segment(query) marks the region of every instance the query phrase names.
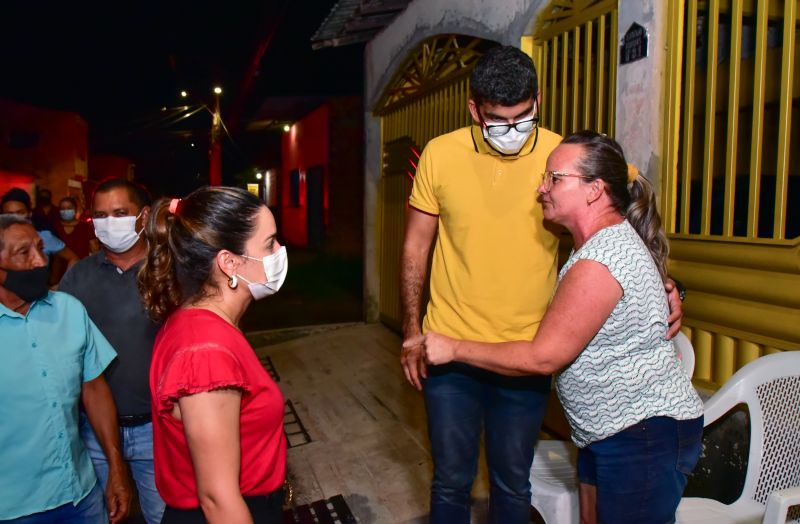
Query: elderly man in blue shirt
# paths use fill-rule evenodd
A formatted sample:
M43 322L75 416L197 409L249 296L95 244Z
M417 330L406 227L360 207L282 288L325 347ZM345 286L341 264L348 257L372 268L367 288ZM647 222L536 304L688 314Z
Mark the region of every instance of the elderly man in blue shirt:
M67 294L48 291L46 258L42 250L42 240L27 219L7 214L0 217L0 375L0 481L0 522L31 524L58 522L93 523L120 522L128 515L132 493L129 478L120 454L116 410L111 393L102 373L117 354L89 318L80 302ZM106 495L108 513L90 459L78 432L78 414L80 401L109 459L109 479Z

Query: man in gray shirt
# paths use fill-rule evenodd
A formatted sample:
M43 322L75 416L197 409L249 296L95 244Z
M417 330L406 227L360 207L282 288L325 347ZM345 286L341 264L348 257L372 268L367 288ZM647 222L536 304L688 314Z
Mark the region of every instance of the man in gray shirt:
M143 188L124 179L105 180L96 188L93 198L93 222L102 250L78 263L64 275L59 289L76 297L83 303L92 320L117 351L119 357L104 371L118 410L122 453L131 470L138 491L140 506L148 524L160 522L164 509L164 503L156 489L154 475L149 373L153 345L159 326L149 318L143 307L137 285L137 273L146 256L146 243L142 233L150 208L150 197ZM106 484L108 472L106 458L89 424L82 420L81 432L101 483Z

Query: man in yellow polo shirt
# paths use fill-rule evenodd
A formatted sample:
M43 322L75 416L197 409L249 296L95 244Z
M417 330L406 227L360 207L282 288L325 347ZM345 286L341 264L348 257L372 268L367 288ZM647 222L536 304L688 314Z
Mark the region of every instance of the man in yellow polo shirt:
M471 95L469 106L475 125L432 139L422 153L413 186L401 263L401 294L404 311L403 328L406 340L430 329L458 339L498 342L533 338L548 304L557 276L557 237L545 228L536 190L550 152L560 143L561 136L538 127L539 94L533 61L516 47L503 46L490 50L478 63L470 79ZM414 387L424 390L434 466L430 518L431 523L468 523L470 519L470 493L477 468L481 430L485 430L486 453L490 474L490 522L508 524L529 522L530 490L529 473L550 387L550 377L506 377L458 363L426 368L420 347L404 348L400 358L407 379ZM432 262L429 301L423 323L419 323L429 250L435 236L436 240Z

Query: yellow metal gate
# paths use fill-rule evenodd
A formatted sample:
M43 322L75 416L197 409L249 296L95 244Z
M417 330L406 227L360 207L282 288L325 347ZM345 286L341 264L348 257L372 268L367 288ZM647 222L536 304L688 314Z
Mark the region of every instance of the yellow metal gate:
M763 354L800 347L800 151L798 147L800 88L797 45L798 23L798 0L670 0L668 27L667 97L664 122L665 150L662 177L662 212L671 245L671 272L688 286L684 323L697 351L696 377L720 385L738 368Z
M533 37L523 37L522 47L534 60L537 69L542 100L541 114L542 126L563 136L584 129L591 129L614 136L615 118L617 45L615 36L617 32L617 0L561 0L552 2L538 17Z

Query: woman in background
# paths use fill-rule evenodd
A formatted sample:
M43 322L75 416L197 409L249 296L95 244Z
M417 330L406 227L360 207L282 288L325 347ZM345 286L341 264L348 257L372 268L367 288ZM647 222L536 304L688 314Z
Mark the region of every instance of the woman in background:
M94 233L92 225L78 216L77 201L72 197L67 196L61 199L59 203L59 209L60 219L56 226L56 232L58 236L78 257L82 259L99 250L99 245Z
M147 259L138 277L144 303L153 317L165 322L155 341L150 376L154 438L156 485L167 505L162 523L200 522L221 523L281 522L287 444L282 430L284 398L259 361L237 325L250 303L278 291L285 279L287 268L286 250L277 242L275 220L264 203L248 192L237 188L203 187L181 200L162 200L154 205L145 230L149 243Z
M540 188L544 217L569 229L576 246L560 272L558 287L533 341L490 343L455 340L432 332L405 344L425 344L428 362L435 365L458 361L506 375L549 374L560 370L556 389L572 429L572 439L580 449L578 459L582 522L625 523L672 523L689 474L699 458L703 424L703 405L677 358L672 342L666 339L668 307L665 293L667 246L650 183L627 165L620 145L607 136L587 131L568 136L550 155Z

